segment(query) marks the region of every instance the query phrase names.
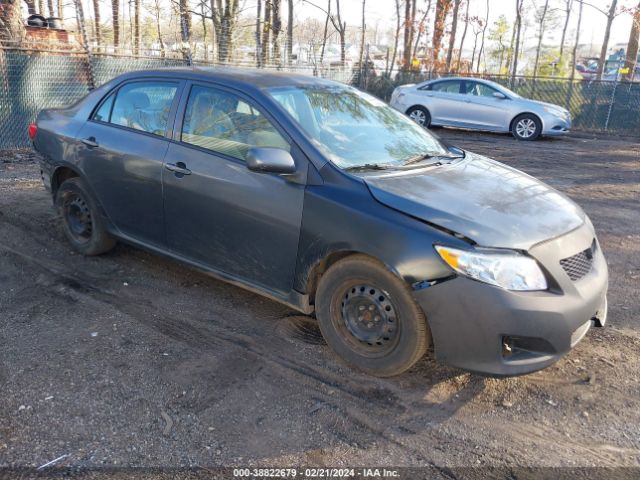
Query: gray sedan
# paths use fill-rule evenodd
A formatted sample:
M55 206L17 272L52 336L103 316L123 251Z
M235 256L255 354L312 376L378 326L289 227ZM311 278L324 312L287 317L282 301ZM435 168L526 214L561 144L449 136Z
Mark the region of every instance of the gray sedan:
M571 126L570 112L560 106L524 98L512 91L494 82L471 78L457 77L433 80L417 84L404 85L395 89L391 98L391 106L404 113L423 126L445 126L467 128L499 132L511 132L517 140L534 140L541 135L554 136L567 134Z

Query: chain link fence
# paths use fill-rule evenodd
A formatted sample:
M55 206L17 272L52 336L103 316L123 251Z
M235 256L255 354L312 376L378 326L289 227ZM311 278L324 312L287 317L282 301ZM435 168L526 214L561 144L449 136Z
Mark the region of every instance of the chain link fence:
M65 19L65 24L77 24L78 32L34 30L29 41L7 41L0 38L0 149L28 147L27 127L41 109L66 106L81 98L92 89L127 71L177 66L220 66L213 52L195 48L195 54L181 43L163 45L162 49L145 47L135 56L130 45L117 48L103 44L97 45L93 39L96 32L84 32L84 22L74 19ZM511 77L485 74L476 76L495 81L510 88L521 96L564 106L571 112L574 130L629 135L638 135L640 131L640 83L621 83L610 81L586 81L555 78ZM394 88L402 84L418 82L449 75L435 72L428 73L406 72L389 66L388 58L384 68L365 55L364 62L350 61L343 64L334 58L320 62L315 54L303 60L299 54L294 61L285 61L283 56L266 64L265 69L277 69L327 78L354 85L388 102ZM224 65L255 67L258 54L248 48L235 48L234 53Z

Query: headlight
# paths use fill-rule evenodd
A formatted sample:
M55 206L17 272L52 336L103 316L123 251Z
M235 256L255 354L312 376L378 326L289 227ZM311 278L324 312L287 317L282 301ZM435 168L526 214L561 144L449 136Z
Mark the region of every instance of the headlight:
M558 117L564 118L569 116L569 112L565 110L558 108L543 106L544 110L549 113Z
M441 246L435 246L436 251L447 264L458 273L473 279L510 290L524 291L547 290L546 278L535 260L531 258L514 251L499 252L495 251L470 251Z

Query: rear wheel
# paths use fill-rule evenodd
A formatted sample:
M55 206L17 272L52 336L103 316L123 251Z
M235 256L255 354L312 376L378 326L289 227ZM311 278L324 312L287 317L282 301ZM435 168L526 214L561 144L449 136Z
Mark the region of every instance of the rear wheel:
M519 140L534 140L539 137L542 129L541 123L538 117L532 114L522 114L513 119L511 131L514 137Z
M410 368L424 355L431 338L423 312L413 298L407 285L390 272L379 262L363 255L353 255L331 266L321 278L316 295L316 308L320 329L329 346L349 364L369 374L385 377L399 374Z
M56 194L56 206L61 219L64 232L68 240L77 251L85 255L97 255L111 250L115 245L116 241L106 230L103 220L97 209L96 205L83 182L80 178L75 177L65 180L59 187Z
M428 110L421 106L414 106L407 110L407 115L414 121L420 125L427 128L430 126L431 120L430 114Z

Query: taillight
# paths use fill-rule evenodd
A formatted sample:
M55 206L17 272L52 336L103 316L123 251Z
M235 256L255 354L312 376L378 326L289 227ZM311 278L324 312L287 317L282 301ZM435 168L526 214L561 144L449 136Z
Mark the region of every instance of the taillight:
M30 139L33 140L35 137L36 136L38 127L37 127L36 123L31 123L28 128L28 134Z

